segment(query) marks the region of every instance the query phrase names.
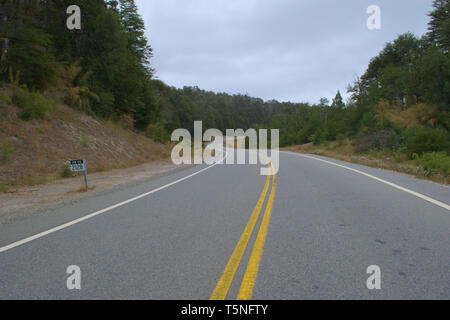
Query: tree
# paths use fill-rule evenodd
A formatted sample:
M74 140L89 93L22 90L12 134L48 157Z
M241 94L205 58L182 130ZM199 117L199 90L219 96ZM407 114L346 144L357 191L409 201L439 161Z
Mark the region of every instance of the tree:
M361 78L362 85L367 89L372 82L377 82L382 70L390 65L395 67L408 68L413 60L424 52L421 41L412 33L401 34L395 41L386 44L381 53L376 56L377 57L372 58L366 71Z
M117 13L119 13L118 4L119 6L119 1L117 0L106 0L106 2L107 8L112 10L116 12Z
M8 39L8 49L4 58L4 62L9 69L20 73L20 78L22 83L27 84L30 88L39 89L45 89L52 80L56 72L56 61L52 51L54 47L51 37L41 26L42 24L40 18L42 11L42 7L40 1L13 2L9 0L7 4L8 12L7 19L4 24L6 36L4 37Z
M434 0L433 4L434 10L428 14L431 18L431 20L429 23L429 31L427 35L427 38L429 42L437 44L445 53L448 53L450 46L450 0Z
M120 13L122 24L128 36L128 47L133 53L136 57L141 65L148 67L150 59L153 55L152 50L145 35L145 25L143 20L139 14L137 7L134 0L120 0ZM151 75L152 71L149 67L148 70Z
M341 95L340 91L338 91L335 97L332 102L332 104L331 106L335 108L341 109L345 107L345 105L343 101L342 95Z
M434 46L428 49L421 57L417 59L412 67L412 71L410 75L410 80L409 82L417 96L422 100L437 106L441 110L445 112L450 112L450 57L442 52L438 47ZM443 115L442 120L446 119Z
M320 98L319 106L324 107L329 107L329 100L326 98Z

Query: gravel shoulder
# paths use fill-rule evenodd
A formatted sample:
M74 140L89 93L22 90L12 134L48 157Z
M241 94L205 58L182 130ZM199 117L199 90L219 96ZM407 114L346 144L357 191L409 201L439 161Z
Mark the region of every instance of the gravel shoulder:
M23 216L64 203L109 191L115 189L150 180L166 174L182 170L189 167L188 165L176 166L169 160L160 160L125 169L116 169L111 171L98 173L89 174L89 191L84 191L84 181L82 175L76 177L58 180L47 184L22 188L10 193L0 193L0 223Z

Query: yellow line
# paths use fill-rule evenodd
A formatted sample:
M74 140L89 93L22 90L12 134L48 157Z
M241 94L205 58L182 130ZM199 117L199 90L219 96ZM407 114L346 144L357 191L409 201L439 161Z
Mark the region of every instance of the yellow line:
M227 294L246 248L254 228L258 219L270 184L270 175L268 175L266 181L264 188L259 198L255 208L228 262L224 270L222 275L217 284L215 289L211 295L210 300L225 300Z
M260 263L266 238L268 229L270 222L274 198L275 196L277 179L275 173L273 176L272 187L271 191L265 211L261 226L254 244L253 250L250 257L244 277L242 281L241 286L236 300L250 300L252 296L254 287L257 277Z

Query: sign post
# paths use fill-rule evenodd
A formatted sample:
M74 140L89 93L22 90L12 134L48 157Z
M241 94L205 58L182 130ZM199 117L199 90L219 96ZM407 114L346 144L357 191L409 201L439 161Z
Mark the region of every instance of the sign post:
M87 191L88 189L88 183L87 168L87 164L86 160L82 159L84 160L70 160L69 162L70 170L73 172L84 172L84 180L86 188Z
M83 160L85 165L84 166L84 178L86 189L86 190L90 189L88 187L88 183L87 168L86 162L87 161Z

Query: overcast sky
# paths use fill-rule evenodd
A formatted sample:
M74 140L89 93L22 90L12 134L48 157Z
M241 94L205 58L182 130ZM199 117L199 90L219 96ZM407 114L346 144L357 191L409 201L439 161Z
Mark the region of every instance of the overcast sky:
M203 89L233 94L240 93L269 100L316 103L322 97L332 99L338 89L345 97L346 87L364 72L371 58L379 53L387 42L393 40L400 34L410 31L420 36L427 32L428 14L432 9L432 0L213 0L135 0L146 25L148 38L154 51L153 66L156 70L156 76L167 84L180 88L184 86L197 86ZM366 12L369 5L378 5L381 9L381 30L367 30L366 23L369 16Z

